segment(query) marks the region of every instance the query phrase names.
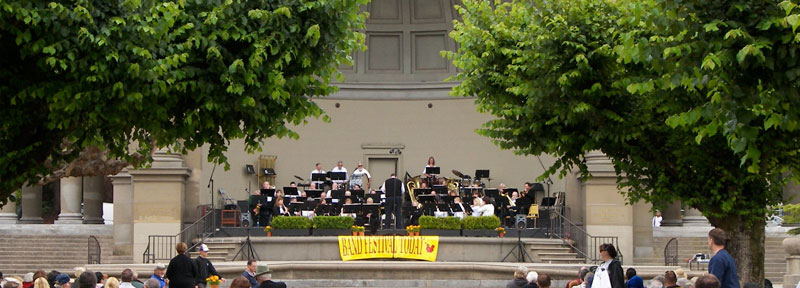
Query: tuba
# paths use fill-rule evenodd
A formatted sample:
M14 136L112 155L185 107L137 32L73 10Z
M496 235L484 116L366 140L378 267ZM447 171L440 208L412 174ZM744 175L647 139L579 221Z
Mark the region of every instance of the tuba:
M418 208L422 208L422 205L418 203L417 194L416 196L414 190L421 187L423 179L421 174L410 179L406 184L406 189L408 192L413 206ZM448 191L456 191L457 194L459 190L459 181L456 179L452 179L443 177L446 182L446 186Z

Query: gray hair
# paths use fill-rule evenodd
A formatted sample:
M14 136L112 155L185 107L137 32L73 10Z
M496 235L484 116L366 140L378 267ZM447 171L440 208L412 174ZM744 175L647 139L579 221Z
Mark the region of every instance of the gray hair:
M270 280L271 278L271 273L264 273L266 274L262 274L258 276L258 280L263 281Z
M151 288L160 288L160 283L158 280L151 278L144 282L144 287Z
M528 271L527 267L523 266L518 266L515 271L514 274L514 278L517 279L525 279L527 275Z

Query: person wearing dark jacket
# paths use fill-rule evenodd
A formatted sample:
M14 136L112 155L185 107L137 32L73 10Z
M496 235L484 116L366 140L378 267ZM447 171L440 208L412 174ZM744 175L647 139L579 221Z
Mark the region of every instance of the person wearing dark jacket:
M256 270L256 278L259 283L258 288L287 288L287 285L283 282L275 282L271 280L271 270L265 265L259 265Z
M196 286L197 270L192 259L185 254L187 247L185 243L181 242L176 245L177 255L173 258L169 262L165 276L166 279L169 279L169 284L170 288L193 288Z
M527 267L522 266L520 266L515 270L514 275L514 279L507 283L506 288L521 288L528 284L528 280L526 278L528 271Z
M636 274L636 270L633 268L628 268L626 271L626 278L628 279L626 283L626 288L644 288L643 281L641 277Z
M195 260L195 264L197 268L197 274L196 279L198 288L204 288L206 285L206 279L212 275L215 275L219 277L221 282L225 282L225 278L222 277L216 270L211 261L207 259L209 249L206 244L201 244L198 251L199 255Z
M612 244L607 243L600 245L599 249L601 258L604 262L599 266L595 272L595 278L603 277L602 273L607 273L608 279L612 288L625 288L626 284L622 267L619 261L615 259L618 254L615 248ZM594 285L598 284L595 280Z

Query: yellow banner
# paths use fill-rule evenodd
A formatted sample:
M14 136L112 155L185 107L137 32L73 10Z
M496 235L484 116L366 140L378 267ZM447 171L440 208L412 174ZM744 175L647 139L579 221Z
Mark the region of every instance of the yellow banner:
M395 258L412 259L430 261L436 261L438 246L439 236L338 236L338 240L340 255L343 261L383 258Z

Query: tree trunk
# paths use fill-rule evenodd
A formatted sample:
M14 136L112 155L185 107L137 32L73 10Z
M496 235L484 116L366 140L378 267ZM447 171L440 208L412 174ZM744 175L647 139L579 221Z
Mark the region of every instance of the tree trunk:
M729 241L726 245L726 249L734 259L736 266L739 279L742 284L751 282L763 287L765 272L765 232L766 220L762 218L754 219L744 219L737 217L728 217L723 220L711 221L714 226L724 229L727 233Z

